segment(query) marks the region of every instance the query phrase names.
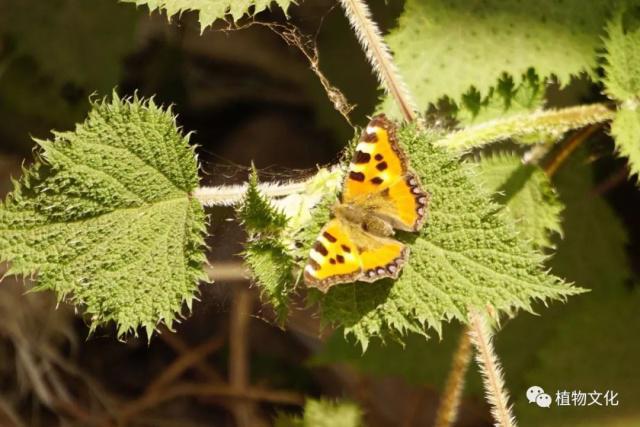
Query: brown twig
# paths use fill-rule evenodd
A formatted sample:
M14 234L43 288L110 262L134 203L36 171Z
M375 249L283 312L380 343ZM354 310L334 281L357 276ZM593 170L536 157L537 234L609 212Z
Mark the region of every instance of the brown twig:
M463 390L465 377L472 357L471 341L470 341L468 328L465 328L461 336L457 347L454 353L452 365L447 380L440 402L436 416L435 427L449 427L453 425L456 420Z
M146 389L146 393L156 393L161 389L165 387L175 380L184 372L195 365L198 364L209 355L221 348L224 343L224 337L220 336L208 340L204 343L184 353L179 357L152 382Z
M575 132L566 142L551 158L544 169L547 176L552 177L572 153L585 141L598 130L603 125L599 124L594 124L581 129Z
M192 349L179 337L175 334L165 329L159 334L160 338L178 353L182 355L188 354ZM222 378L215 370L201 360L195 362L194 366L207 380L215 382L221 382Z
M230 345L229 372L229 382L231 389L242 395L249 387L249 324L251 312L252 296L250 290L244 287L238 287L235 292L231 314L229 340ZM250 427L252 424L253 413L255 409L251 402L241 401L236 403L232 406L236 424L240 427Z

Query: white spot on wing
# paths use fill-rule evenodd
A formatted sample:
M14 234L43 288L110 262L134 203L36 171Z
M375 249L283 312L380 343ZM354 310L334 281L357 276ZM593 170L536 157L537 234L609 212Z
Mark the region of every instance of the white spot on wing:
M324 265L325 258L323 255L316 251L317 250L312 249L310 252L310 258L322 265L323 263Z
M311 274L311 275L315 275L315 271L311 265L307 265L305 268L305 271Z
M359 142L356 146L356 150L359 151L370 154L374 152L376 147L375 144L367 143L363 142Z

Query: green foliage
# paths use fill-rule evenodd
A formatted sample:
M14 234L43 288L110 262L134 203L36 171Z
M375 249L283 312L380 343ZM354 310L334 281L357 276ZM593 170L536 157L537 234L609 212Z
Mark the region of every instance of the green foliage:
M304 411L304 415L301 417L279 414L275 422L275 427L362 427L362 415L361 411L355 404L346 402L333 402L325 400L321 400L309 399L305 404Z
M605 41L606 52L605 77L604 81L607 94L612 98L622 102L611 127L611 132L615 139L617 149L620 155L627 157L632 174L638 174L640 170L640 111L637 106L640 101L640 10L637 6L635 9L619 10L608 24L608 35Z
M496 349L504 368L507 384L513 398L516 416L522 425L541 425L553 427L618 425L625 427L638 425L640 418L635 405L625 405L623 398L636 395L640 368L633 357L640 352L637 340L629 340L629 333L640 328L637 310L640 299L639 287L628 284L632 275L626 256L626 230L603 198L592 194L593 178L584 153L578 153L555 176L561 202L567 206L563 212L564 239L555 235L557 251L548 263L555 274L588 288L592 291L576 297L565 306L538 307L536 315L523 313L506 322L496 337ZM434 386L442 390L461 328L454 324L445 328L442 341L426 341L419 335L409 335L402 345L374 340L365 354L355 345L349 342L339 333L334 334L322 350L313 360L314 364L347 363L362 372L378 376L396 375L413 384ZM555 398L555 390L605 391L610 389L620 393L620 407L564 407L560 410L543 411L527 402L525 394L527 388L534 384L541 386ZM484 392L478 376L471 368L465 386L465 395L480 399Z
M54 77L59 82L70 81L91 91L109 91L119 80L122 68L121 63L126 55L131 49L137 15L132 7L124 7L113 0L6 0L0 3L0 27L15 41L16 55L32 57L44 73Z
M59 297L84 307L93 328L111 321L116 322L119 337L143 325L149 335L161 322L170 326L185 304L190 308L199 280L203 280L205 215L201 206L190 194L198 186L197 163L187 138L180 134L171 111L156 106L153 101L121 100L115 95L112 101L94 102L89 117L72 132L55 133L54 141L37 141L41 148L41 160L29 168L0 208L0 260L11 262L10 273L25 275L38 273L37 290L55 290Z
M456 112L455 117L462 125L470 125L485 122L497 118L503 118L510 115L532 111L543 106L545 87L533 70L529 70L523 77L519 84L515 84L512 77L508 75L503 75L495 86L490 87L484 97L474 86L462 96L459 107Z
M594 182L586 154L579 151L558 174L555 179L561 200L565 205L563 229L565 237L557 243L557 252L550 261L553 272L592 291L573 299L571 304L561 310L552 308L543 314L542 318L523 316L506 325L498 337L498 351L503 350L507 377L521 378L521 382L512 383L510 389L518 398L515 402L516 414L528 425L543 425L553 427L572 425L591 426L612 425L615 419L622 426L636 426L640 420L637 408L621 403L619 407L600 408L588 407L565 408L552 414L536 411L526 402L524 392L533 382L551 390L612 390L628 397L636 394L640 369L633 355L640 351L637 340L629 339L629 333L640 328L637 310L640 299L638 288L629 282L632 277L625 247L627 243L626 231L618 218L603 198L593 194Z
M632 174L640 174L640 110L635 108L630 108L623 106L617 113L611 125L611 133L615 139L617 149L620 155L627 157L630 169Z
M354 335L365 349L372 336L387 336L398 337L409 332L424 333L425 328L432 328L440 333L442 322L455 318L466 322L468 307L492 305L499 311L513 312L518 309L530 310L532 300L562 299L580 291L545 273L541 266L544 257L520 238L510 222L482 189L470 168L433 143L440 136L432 133L420 133L411 125L400 130L399 138L405 147L413 166L431 197L428 223L418 235L400 233L399 237L410 244L411 257L398 281L383 280L370 284L360 283L333 287L322 301L324 321L345 326L345 332Z
M248 188L240 207L237 212L237 215L242 224L250 235L261 233L273 234L283 230L287 223L287 218L283 212L277 208L267 199L261 194L258 188L257 170L253 167L252 172L250 176Z
M190 10L198 12L200 24L203 30L207 27L213 24L216 20L225 18L226 15L230 15L234 22L238 20L247 14L255 14L264 10L275 3L286 12L288 8L296 0L119 0L123 2L135 3L137 5L145 5L151 10L161 9L166 11L168 18Z
M535 2L492 0L470 3L463 0L448 1L440 0L407 0L404 12L399 19L398 26L387 38L398 65L421 109L445 96L457 101L473 86L482 96L486 96L498 77L505 73L520 77L533 67L542 80L554 75L563 86L571 77L584 72L591 73L596 65L596 51L601 45L601 36L610 5L606 0L591 1L586 8L582 0L546 0ZM389 100L384 105L384 111L395 111Z
M533 243L538 248L551 247L551 233L562 234L561 219L562 206L549 180L543 170L539 166L528 164L523 164L520 156L513 154L498 154L482 158L478 163L481 177L491 191L495 193L494 200L505 207L507 215L512 218L521 234L521 238Z
M606 51L605 58L606 62L604 66L606 75L604 81L607 94L613 99L624 101L633 99L638 100L640 94L640 5L636 4L636 8L620 8L609 22L607 26L607 36L605 40L605 47Z
M284 246L275 239L263 239L248 242L245 249L244 254L245 259L252 273L254 279L259 285L263 295L273 307L280 322L285 321L288 311L288 305L290 293L293 289L295 282L293 270L295 265L291 256Z

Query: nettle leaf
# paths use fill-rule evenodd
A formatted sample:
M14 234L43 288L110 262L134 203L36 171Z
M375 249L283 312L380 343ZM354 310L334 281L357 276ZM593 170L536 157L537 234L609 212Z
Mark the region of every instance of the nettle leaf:
M149 335L161 322L170 326L185 305L190 308L200 280L206 279L203 269L204 251L205 215L201 204L190 195L198 184L198 165L187 136L181 135L170 110L164 110L152 101L135 99L121 100L115 94L112 101L93 102L89 117L72 132L55 133L54 140L37 141L41 148L40 160L27 170L0 208L0 260L10 261L10 273L24 275L37 274L37 290L54 290L60 299L82 306L90 319L92 329L111 321L116 323L119 337L143 325Z
M280 321L284 321L287 315L289 295L294 285L293 269L294 265L293 259L282 242L281 236L288 221L287 216L259 191L258 184L257 171L253 166L246 193L237 211L238 218L248 234L248 242L243 254L255 281L260 285L263 296L272 304Z
M519 156L515 154L497 154L489 157L481 158L478 163L481 179L495 195L494 200L505 207L506 214L513 219L523 239L530 242L539 248L547 248L552 247L551 234L562 235L561 214L563 207L548 178L540 167L530 164L524 164Z
M628 162L631 174L640 174L640 110L635 107L627 107L623 106L617 112L611 126L611 133L615 140L617 150L620 155L628 158Z
M287 218L283 211L274 206L271 202L261 194L258 188L257 170L253 166L249 181L247 191L243 199L237 212L238 217L242 224L249 234L262 233L266 233L273 234L283 230L287 223Z
M422 109L446 96L457 101L473 86L484 97L495 83L495 79L504 73L520 77L533 67L542 80L553 75L563 85L569 82L570 78L583 72L591 73L597 65L596 51L601 45L601 37L610 4L607 0L592 0L586 8L582 0L545 0L534 2L491 0L470 3L464 0L407 0L397 28L390 33L387 40L402 73ZM388 99L384 105L384 110L391 113L397 110Z
M385 336L398 337L408 332L425 333L425 327L441 332L442 322L455 318L467 322L467 308L492 306L499 311L512 312L517 309L531 310L532 300L560 299L581 291L546 273L541 265L545 257L520 237L511 223L482 188L471 168L441 148L437 148L433 143L441 136L433 133L420 133L412 125L400 129L399 137L426 190L431 194L428 223L419 234L399 234L399 238L408 243L411 250L409 262L398 281L384 280L369 284L362 283L334 286L321 301L324 321L345 326L346 334L352 334L364 348L372 336Z
M604 81L607 94L613 99L623 102L611 125L611 132L615 139L617 149L620 155L627 157L632 174L640 174L640 111L637 106L640 101L640 9L636 8L625 11L619 10L611 20L607 28L608 35L605 41L606 52L605 77Z
M279 414L275 422L275 427L360 427L363 425L362 418L362 412L355 404L347 402L335 402L323 400L310 399L306 401L304 408L304 413L302 417Z
M519 113L530 112L542 107L544 103L545 87L533 70L529 70L522 78L517 85L512 77L506 74L501 77L496 85L488 89L487 93L484 97L474 86L462 96L455 114L455 119L463 125L470 125L485 122L497 118L502 118Z
M225 18L228 14L235 22L247 14L253 15L266 9L275 3L286 12L289 6L297 2L294 0L119 0L123 2L135 3L137 5L145 5L152 11L157 9L166 11L168 17L180 14L187 11L197 11L199 15L199 20L202 30L213 24L216 20Z
M605 38L606 60L604 67L606 75L604 79L606 93L613 99L623 101L640 98L640 6L636 4L636 8L619 9L608 23L607 28L607 37Z
M591 291L575 298L565 308L551 307L540 317L520 316L507 324L497 338L497 350L504 357L506 376L515 382L509 387L515 397L515 413L525 425L542 425L556 427L571 425L591 426L610 425L620 421L621 425L638 425L638 413L631 408L620 407L567 407L555 414L536 411L526 400L524 391L534 383L552 390L612 390L625 397L636 394L640 368L633 357L640 351L640 342L635 338L640 327L640 318L636 315L640 297L627 253L628 233L620 219L604 198L594 193L594 175L587 152L582 150L575 153L553 178L561 199L566 206L563 224L564 238L557 242L557 250L549 262L553 272Z
M294 260L284 246L277 239L261 239L248 242L243 254L255 281L260 287L263 297L273 306L278 320L283 323L288 313L289 297L295 286L294 269L295 265Z

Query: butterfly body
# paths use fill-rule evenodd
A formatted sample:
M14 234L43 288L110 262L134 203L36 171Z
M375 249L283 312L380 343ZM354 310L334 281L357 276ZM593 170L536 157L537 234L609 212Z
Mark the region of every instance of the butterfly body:
M409 247L393 238L395 229L414 232L420 230L425 221L428 195L422 188L417 175L409 169L408 160L396 140L395 127L383 114L373 118L363 133L359 142L345 178L341 199L332 209L333 218L324 226L310 251L309 259L304 271L304 277L306 284L326 292L330 287L340 283L359 281L372 282L386 277L397 278L409 255Z

